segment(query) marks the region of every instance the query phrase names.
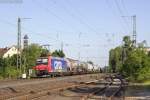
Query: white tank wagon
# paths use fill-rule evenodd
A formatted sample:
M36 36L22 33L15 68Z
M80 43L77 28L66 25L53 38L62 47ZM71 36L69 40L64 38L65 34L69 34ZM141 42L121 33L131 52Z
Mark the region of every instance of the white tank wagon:
M75 74L86 73L90 73L99 72L100 71L100 67L97 65L91 64L87 62L77 60L70 58L65 58L67 59L67 63L69 67L67 67L71 69L69 69L70 71L71 72Z
M66 58L68 63L68 65L70 69L71 72L73 73L77 72L79 64L79 62L80 61L69 58Z

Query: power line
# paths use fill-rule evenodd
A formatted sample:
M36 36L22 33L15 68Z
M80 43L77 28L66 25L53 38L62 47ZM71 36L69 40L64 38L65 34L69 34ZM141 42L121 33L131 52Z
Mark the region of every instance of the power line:
M44 6L38 2L37 1L37 0L36 1L36 3L35 0L31 0L34 2L34 4L38 5L38 8L40 5L40 9L41 8L50 15L52 15L56 18L63 24L64 24L64 23L71 28L77 32L79 32L79 30L77 30L73 27L75 26L71 26L73 25L71 24L66 23L66 21L64 20L59 16L49 9L48 7Z
M114 0L118 10L121 15L124 15L124 13L123 13L119 4L117 0Z
M49 39L53 39L55 41L60 41L60 42L62 41L57 39L59 38L55 39L53 38L48 35L42 33L36 32L33 31L25 27L21 26L22 30L27 31L32 34L29 35L35 35L41 37L43 37ZM3 20L1 20L2 22L8 25L16 28L16 24L14 24L10 22ZM92 45L88 44L81 44L82 47L97 46L101 46L103 45L98 45L90 44ZM65 45L72 46L76 46L74 45L78 46L78 44L73 44L75 45L68 43L70 44L66 43L68 44L63 44Z
M88 29L92 31L93 31L93 32L98 34L98 32L94 29L92 28L94 27L89 26L91 25L86 22L88 21L85 22L82 18L81 20L81 16L80 14L80 18L69 10L68 8L67 10L67 7L63 5L59 5L60 7L64 9L67 13L68 14L73 18L76 19L79 23L83 25ZM59 4L55 2L56 1L51 0L54 4ZM79 14L78 13L78 15L79 15Z
M57 39L55 39L51 37L48 35L42 33L36 32L33 31L25 27L21 26L22 30L29 31L27 32L32 33L29 35L35 35L40 37L41 39L41 37L49 39L56 41L60 41ZM1 21L0 22L4 22L3 23L15 28L16 28L16 24L10 22L5 20L0 19Z
M126 12L127 15L129 15L128 10L127 10L125 5L124 0L121 0L122 7L123 7L125 12Z
M61 43L61 40L55 39L51 37L48 35L44 34L44 35L41 33L35 32L25 27L21 26L22 30L28 31L29 33L27 34L32 33L29 35L35 35L41 37L42 37L56 41L60 41ZM93 45L87 44L81 44L81 47L96 47L101 45L95 45L91 44ZM5 21L3 20L4 23L16 28L16 24L10 23L12 22ZM66 46L77 46L78 48L78 44L72 44L68 43L70 44L67 43L63 45ZM20 38L21 38L21 37L20 36ZM20 40L20 39L19 38L19 40Z
M27 28L23 26L21 26L22 28L22 30L29 31L29 33L34 33L30 35L38 35L40 37L44 37L50 39L52 39L56 41L60 41L58 40L53 38L48 35L43 34L45 35L41 34L43 33L35 32L33 31L28 28ZM12 27L16 28L16 24L13 23L5 20L4 19L0 19L0 21L1 23L6 24ZM62 30L61 32L63 32ZM71 33L70 31L69 33ZM66 32L65 31L65 33L66 33Z
M109 0L105 0L106 3L109 8L112 12L112 13L114 16L115 17L118 19L119 17L120 21L121 25L123 30L126 32L127 32L127 30L121 20L122 20L121 17L120 18L113 9L112 4L109 3ZM123 31L122 33L124 33Z
M114 1L119 12L122 17L124 14L117 0L114 0ZM126 19L125 20L123 16L123 19L128 29L129 29L130 26L129 25Z
M83 12L82 14L77 7L73 7L72 2L71 4L70 0L65 0L67 4L71 6L72 10L73 8L74 10L78 15L79 16L84 18L85 20L85 16L83 16Z

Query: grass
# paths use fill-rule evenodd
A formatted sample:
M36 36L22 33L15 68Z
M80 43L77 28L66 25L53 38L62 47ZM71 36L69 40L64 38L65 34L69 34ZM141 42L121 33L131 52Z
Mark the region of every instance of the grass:
M146 80L148 81L144 81L143 84L146 85L150 85L150 80Z
M150 86L150 80L145 80L147 81L143 81L137 82L138 81L133 82L129 82L129 85L140 86Z

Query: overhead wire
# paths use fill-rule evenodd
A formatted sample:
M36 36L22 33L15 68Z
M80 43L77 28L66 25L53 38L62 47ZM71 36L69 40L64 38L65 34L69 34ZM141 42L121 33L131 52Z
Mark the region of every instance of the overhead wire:
M60 41L57 39L55 39L45 34L35 32L29 29L27 29L27 28L22 26L22 29L29 32L29 33L33 33L29 35L35 35L41 37L39 38L43 37L49 39L53 39L55 41ZM18 28L16 27L17 25L16 24L3 20L0 21L2 22L12 27ZM69 43L64 43L65 45L63 46L74 46L72 47L79 45L77 44L69 44L71 43L67 44ZM83 44L80 46L85 47L86 45L86 48L88 44ZM94 46L93 44L92 47ZM61 40L60 42L62 42ZM90 46L91 48L91 45Z
M129 13L126 7L124 0L121 0L122 7L123 7L125 12L126 12L127 15L129 15Z
M62 8L61 9L65 10L68 15L69 15L74 19L78 21L81 25L85 26L88 30L92 31L97 34L100 35L94 28L93 30L93 26L92 28L89 23L88 24L86 20L86 22L81 18L85 18L80 15L82 14L78 14L77 12L78 16L75 14L69 9L68 10L66 6L61 4L61 5L55 1L54 0L50 0L56 5L58 5ZM83 47L87 47L87 45L80 45ZM80 11L73 9L78 12ZM73 8L72 4L71 7L72 8ZM69 4L70 6L70 3ZM93 45L92 46L93 48Z
M44 34L44 35L41 33L34 32L24 27L22 27L24 31L25 30L28 31L32 33L41 37L44 37L49 39L49 38L57 41L59 40L53 38L48 35ZM73 16L81 23L85 25L83 26L85 26L96 33L97 33L93 28L92 29L90 25L89 27L89 24L85 22L81 19L79 19L76 17L75 16L73 13L72 18ZM62 18L57 15L49 10L49 7L48 9L46 8L43 9L47 9L47 13L48 12L54 16L58 19L63 23L65 22ZM4 22L14 27L15 27L18 25L8 22ZM71 12L70 14L72 14ZM41 6L40 5L40 7L41 7ZM70 26L70 25L69 24L69 26Z
M81 24L87 28L89 30L90 30L99 35L99 34L94 28L90 26L91 25L86 22L88 21L85 21L82 19L80 14L79 13L78 16L72 12L70 11L72 10L67 9L67 7L66 6L61 4L61 5L55 1L53 0L51 0L53 3L57 5L57 4L63 9L68 13L66 14L69 14L72 18L76 20ZM72 6L72 8L73 8L73 7ZM80 18L79 16L80 15Z
M129 25L130 29L130 32L131 30L132 32L131 27L133 25L132 20L132 15L131 17L126 7L124 0L121 0L122 7L124 10L126 14L127 15L123 17L125 18L126 16L127 20L129 17L130 22L128 23L131 23L130 27ZM133 32L130 33L129 31L130 36L132 33Z
M33 32L32 30L28 29L27 28L22 26L22 29L29 32L29 33L33 33L29 35L35 35L41 37L43 37L49 39L53 39L54 41L58 41L58 39L55 39L49 36L44 34L44 35L41 33ZM1 23L2 22L12 27L18 28L16 26L18 25L15 24L1 19ZM68 43L70 44L66 43L65 46L77 46L79 44L72 44ZM91 45L87 44L81 44L82 47L89 47L90 46L91 48ZM92 47L94 46L98 46L96 45L92 45Z
M53 38L48 35L44 34L44 35L41 33L35 32L23 26L22 27L23 30L33 33L31 34L34 35L32 34L37 35L40 37L43 37L49 39L53 39L54 41L58 41L58 40ZM10 26L13 27L17 28L17 25L8 21L0 19L0 23L1 22Z
M70 0L65 0L66 2L66 4L70 5L73 10L74 10L75 13L76 11L76 15L77 13L79 17L84 19L84 21L87 21L86 15L85 17L81 11L80 13L80 9L79 11L78 7L74 7L74 6ZM91 27L92 28L92 32L93 31L96 33L98 33L96 34L101 36L105 33L101 33L97 32L95 28ZM89 23L87 24L91 26L91 23ZM92 24L92 26L93 26L93 25ZM94 27L95 27L95 26L94 25Z
M117 20L118 18L121 19L121 16L118 16L114 10L114 9L110 3L109 0L105 0L106 4L111 11L115 18L116 16ZM125 27L124 26L124 25L120 19L120 21L121 25L124 31L127 31Z
M118 0L114 0L115 3L119 13L120 13L120 15L124 21L129 31L130 29L130 27L126 19L123 17L121 16L124 16L124 13L120 6L118 2Z
M122 29L121 29L121 33L124 34L124 32L127 32L128 31L127 28L124 26L125 24L122 22L122 20L120 16L117 15L116 11L114 10L114 8L112 4L110 4L109 0L105 0L106 5L109 9L115 18L117 19L117 21L119 21L120 25ZM110 36L110 33L106 33L106 36L108 39L107 39L107 42L109 43L109 45L114 46L115 45L115 41L114 41L114 32L112 36ZM119 19L119 20L118 19ZM112 33L111 34L112 34ZM113 38L112 37L113 37ZM112 40L113 39L113 40ZM113 41L113 42L112 41ZM113 43L113 44L112 44Z
M88 25L90 24L85 23L83 20L78 17L73 13L69 11L66 7L61 5L61 8L67 12L67 14L68 14L75 19L81 24L85 26L87 27L85 28L89 28L88 29L93 31L94 33L98 34L100 33L96 32L93 28L90 28L92 27ZM45 7L44 9L46 9L46 11L50 12L49 8ZM54 15L59 19L61 18L57 16L56 15L56 14ZM52 2L55 4L56 4L56 2ZM64 22L62 19L61 22ZM40 5L40 7L41 7L41 6ZM43 7L42 6L42 8L43 8Z
M22 27L21 26L22 30L28 31L32 33L41 37L44 37L50 39L48 38L55 40L56 41L60 41L57 39L53 38L48 35L44 34L44 35L41 33L32 31L32 30L23 26ZM17 28L17 24L15 24L11 22L7 21L3 19L0 19L0 23L3 23L15 28ZM69 33L71 33L70 31Z
M63 19L61 19L63 18L59 16L47 7L45 6L44 6L36 0L32 0L34 3L35 4L39 7L41 8L50 15L51 15L58 19L61 23L61 24L65 25L64 24L71 28L72 29L77 32L81 32L77 29L76 30L72 24L65 23L67 22Z

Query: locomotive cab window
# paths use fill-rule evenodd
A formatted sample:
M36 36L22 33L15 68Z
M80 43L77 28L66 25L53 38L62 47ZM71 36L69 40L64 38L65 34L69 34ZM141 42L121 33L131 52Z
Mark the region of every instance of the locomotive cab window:
M41 64L47 65L48 63L48 58L39 58L38 60L37 58L36 65L43 65Z

